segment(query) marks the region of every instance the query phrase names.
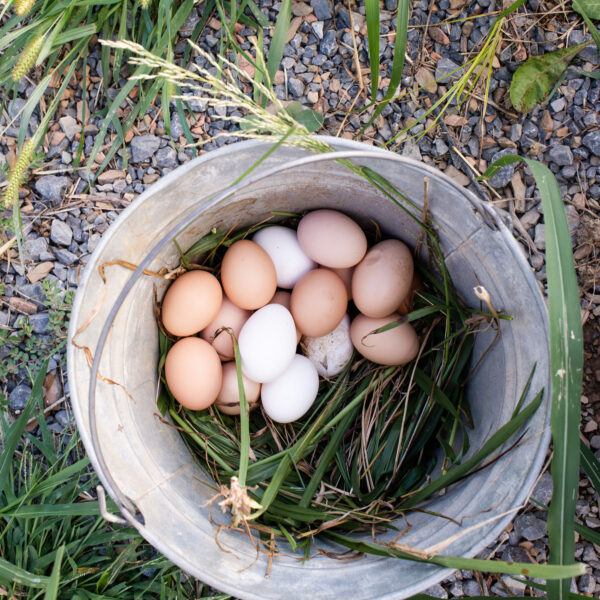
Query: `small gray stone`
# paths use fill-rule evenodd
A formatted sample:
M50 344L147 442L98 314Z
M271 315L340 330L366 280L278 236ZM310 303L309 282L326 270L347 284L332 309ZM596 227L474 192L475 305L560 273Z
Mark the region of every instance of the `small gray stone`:
M600 435L595 435L591 438L590 442L591 448L595 450L600 449Z
M509 184L514 174L515 164L511 164L501 168L489 181L490 185L495 188L502 188ZM507 155L516 154L516 150L509 148L496 152L489 163L492 164L497 160Z
M402 156L408 157L418 161L422 161L422 156L418 144L413 141L414 140L408 139L404 144L402 151Z
M34 314L29 317L29 322L32 327L34 332L38 334L42 334L46 332L48 328L49 322L49 314L46 312L43 312Z
M586 545L583 551L582 556L582 560L587 563L589 563L592 561L597 561L598 557L592 545Z
M535 226L534 242L536 246L539 250L545 250L546 246L545 233L545 224L540 223Z
M54 416L56 422L63 427L63 429L67 427L71 421L71 417L67 414L66 410L62 409L64 410L57 411L55 415Z
M172 130L170 131L172 139L177 140L183 135L183 129L180 118L178 113L173 113L171 116L170 129Z
M150 135L136 136L131 140L132 162L139 163L149 159L158 149L160 145L160 139L154 135L148 134Z
M315 21L311 26L317 38L320 40L323 38L324 26L324 25L323 21Z
M398 0L385 0L385 6L386 10L391 11L393 11L397 9L398 5Z
M464 594L463 587L463 583L460 581L455 581L451 586L449 590L450 594L455 597L462 597Z
M593 593L596 589L596 582L593 576L589 574L583 574L579 579L578 584L578 588L580 592L587 593Z
M435 148L437 156L442 156L446 154L449 150L449 149L445 142L440 138L436 138L435 141Z
M569 146L565 145L554 145L549 149L549 154L550 160L554 162L560 166L567 166L573 164L573 155Z
M304 94L305 86L303 82L299 79L291 76L288 80L288 89L291 94L296 98L300 97Z
M70 184L70 179L64 176L50 175L45 175L37 180L35 184L36 191L45 199L52 200L60 200L65 191Z
M446 57L442 57L438 62L436 66L435 75L435 79L438 80L438 83L446 83L452 79L460 76L460 70L453 72L461 67L450 59Z
M26 104L26 100L22 98L15 98L9 102L8 109L8 113L11 120L15 119L14 120L13 124L17 126L21 123L21 116L20 114L24 108Z
M565 108L566 104L565 98L559 97L550 104L551 107L554 112L557 113L561 111Z
M177 154L175 150L168 146L163 147L157 151L156 156L157 165L162 168L174 168L178 166Z
M531 514L524 514L517 517L514 522L514 528L517 534L528 541L532 541L543 538L546 533L546 527L545 522Z
M313 9L313 11L318 20L332 19L331 9L328 0L311 0L310 4Z
M596 130L588 133L582 138L583 145L587 147L591 152L597 156L600 156L600 130Z
M30 387L24 384L22 384L15 387L9 395L8 399L9 407L14 411L20 412L24 409L32 391Z
M73 140L78 131L82 128L80 126L77 122L76 119L71 116L67 115L59 119L59 123L61 128L66 135L69 140Z
M45 238L41 237L36 238L27 240L26 243L26 248L29 255L32 260L37 261L40 259L40 255L48 250L48 244Z
M552 492L553 488L552 479L551 475L548 473L544 473L538 482L530 498L544 505L548 506L552 498Z
M541 217L541 215L536 206L530 210L523 214L520 220L524 227L528 229L537 224L537 223Z
M445 589L439 584L435 584L435 585L423 591L423 593L437 598L447 599L448 595Z
M465 596L469 597L470 596L481 596L481 590L479 584L474 580L469 580L464 582L463 583L463 588Z
M60 246L70 246L73 237L73 233L71 227L65 222L57 218L52 220L51 231L51 240L56 244Z
M320 53L330 58L337 52L338 46L335 36L334 30L329 30L324 36L320 44L319 49Z
M522 135L522 125L518 123L516 123L511 125L510 139L514 142L518 142L520 139Z
M68 266L76 262L77 262L78 258L75 254L64 248L61 248L56 250L55 254L60 263L66 266Z
M196 9L197 8L193 8L184 22L182 26L179 31L180 36L186 38L190 38L196 26L199 22L200 18Z

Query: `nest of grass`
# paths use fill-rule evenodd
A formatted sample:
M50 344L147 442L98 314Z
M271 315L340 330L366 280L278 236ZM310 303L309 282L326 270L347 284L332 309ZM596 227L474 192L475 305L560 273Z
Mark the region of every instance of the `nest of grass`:
M274 422L260 409L249 413L246 400L242 397L240 417L225 416L212 406L204 411L191 411L178 404L169 392L164 375L164 360L175 339L160 325L160 388L157 405L162 415L169 414L197 462L216 482L214 499L224 511L232 511L231 527L241 528L272 556L278 554L277 539L287 540L292 549L308 558L318 545L318 536L344 543L347 532L368 531L374 536L395 528L398 518L473 469L513 433L504 435L463 464L469 448L469 430L473 425L466 397L466 385L474 368L471 359L476 333L493 326L498 334L500 318L483 287L478 292L488 310L474 310L465 306L452 284L434 231L426 215L419 219L422 229L416 252L428 258L426 263L414 261L423 283L410 313L385 329L410 321L417 330L422 345L415 361L400 367L379 366L355 354L342 373L331 380L321 378L318 396L309 412L299 420L285 425ZM218 276L222 256L230 244L274 223L295 227L301 216L274 212L267 220L241 231L212 231L180 255L183 269L204 268ZM382 234L375 223L369 243L376 243ZM234 338L238 376L242 380L239 353ZM258 532L257 538L252 537L251 528Z

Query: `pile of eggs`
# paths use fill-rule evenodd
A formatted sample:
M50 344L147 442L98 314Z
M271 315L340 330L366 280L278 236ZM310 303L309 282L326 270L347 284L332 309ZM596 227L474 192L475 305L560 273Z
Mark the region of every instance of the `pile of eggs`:
M177 278L167 291L162 304L162 322L166 331L180 339L169 350L165 363L165 377L171 393L184 407L200 411L214 404L224 414L240 413L238 382L231 331L238 340L244 391L250 408L256 407L260 399L267 415L276 422L287 423L298 419L309 410L318 393L319 375L329 377L339 374L351 359L354 348L367 359L383 365L402 365L412 360L418 354L419 342L412 325L405 323L380 333L372 333L408 312L415 286L414 266L410 249L399 240L389 239L368 248L366 235L356 222L341 212L324 209L311 212L300 220L297 230L281 226L269 226L258 231L252 239L235 242L227 250L221 263L221 282L208 271L192 270ZM351 299L358 312L351 321L347 310ZM299 343L304 354L296 353Z

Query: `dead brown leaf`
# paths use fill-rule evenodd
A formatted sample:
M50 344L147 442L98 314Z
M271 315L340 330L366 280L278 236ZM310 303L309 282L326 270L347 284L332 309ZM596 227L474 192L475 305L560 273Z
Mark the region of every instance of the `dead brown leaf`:
M455 114L448 114L444 119L445 125L452 127L464 126L468 124L468 120L463 116Z
M439 27L430 27L428 30L429 36L436 42L446 46L450 44L450 40L444 31Z

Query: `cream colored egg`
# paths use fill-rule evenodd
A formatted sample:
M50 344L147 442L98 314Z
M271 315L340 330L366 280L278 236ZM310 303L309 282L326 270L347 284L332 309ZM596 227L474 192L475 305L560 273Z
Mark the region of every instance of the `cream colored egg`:
M226 327L232 329L234 334L237 338L244 324L252 314L251 311L240 308L233 303L225 296L220 309L215 317L200 334L202 338L211 343L218 353L222 360L232 360L234 356L233 342L230 333L226 331L221 331L215 338L215 333L220 329Z
M362 261L356 266L352 278L352 294L354 302L359 311L365 315L376 318L384 317L395 311L407 295L410 289L413 277L414 265L412 255L409 248L405 244L398 240L391 239L378 243L369 250Z
M337 268L347 268L356 265L365 255L367 248L367 241L364 232L355 221L342 212L326 209L312 211L300 220L297 231L297 236L300 246L307 256L317 263L326 267Z
M221 388L218 396L215 402L215 406L220 412L230 415L240 415L240 401L236 365L233 361L222 364L223 376ZM242 372L242 380L245 396L251 411L258 406L261 384L250 380Z

